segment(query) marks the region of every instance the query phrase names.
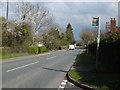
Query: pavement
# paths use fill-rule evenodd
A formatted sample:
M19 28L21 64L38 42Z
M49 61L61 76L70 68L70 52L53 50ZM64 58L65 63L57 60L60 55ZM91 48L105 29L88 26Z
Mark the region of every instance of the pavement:
M77 55L78 54L82 52L82 49L78 49L74 50L67 50L51 52L46 54L40 55L30 56L19 58L14 59L10 59L10 61L8 61L2 62L2 88L58 88L63 79L67 72L70 68L74 62Z

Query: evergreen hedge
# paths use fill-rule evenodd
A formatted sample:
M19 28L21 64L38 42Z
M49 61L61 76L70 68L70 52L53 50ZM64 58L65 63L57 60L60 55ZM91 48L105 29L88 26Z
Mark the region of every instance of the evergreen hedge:
M42 53L47 51L47 48L44 46L40 47L36 46L32 46L28 48L28 53L35 54L37 54Z
M40 53L47 52L47 48L44 46L40 47L38 47L38 53Z
M32 46L28 47L28 51L27 49L28 53L33 54L38 54L38 47L36 46Z
M118 32L108 32L106 33L101 35L101 38L99 50L99 65L101 69L104 69L112 71L120 71L119 67L120 69L120 33ZM96 49L97 45L95 41L94 43L93 43L88 46L88 50L90 54L96 56Z

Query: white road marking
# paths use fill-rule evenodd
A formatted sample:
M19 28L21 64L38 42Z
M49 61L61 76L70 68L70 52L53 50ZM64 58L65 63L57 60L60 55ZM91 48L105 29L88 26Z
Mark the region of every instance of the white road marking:
M26 67L34 64L39 63L39 61L36 62L28 64L15 68L8 70L5 72L10 72L18 69Z
M66 83L64 82L62 82L61 85L66 85Z
M60 90L62 88L66 88L63 86L59 86Z
M59 90L64 90L65 87L67 83L67 80L64 79L61 83L61 84L58 89Z
M67 81L68 80L64 80L62 81L66 83Z
M47 58L47 60L52 59L58 56L52 56L54 57Z

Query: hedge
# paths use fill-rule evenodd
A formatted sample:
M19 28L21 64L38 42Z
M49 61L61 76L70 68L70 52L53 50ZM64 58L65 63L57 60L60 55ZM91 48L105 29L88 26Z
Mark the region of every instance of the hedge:
M28 53L35 54L37 54L42 53L47 51L47 48L44 46L40 47L34 46L32 46L28 48Z
M28 48L27 52L31 54L38 54L38 47L36 46L32 46L28 47Z
M100 68L112 71L120 71L120 54L119 56L120 52L120 33L116 32L108 32L106 33L102 35L101 34L101 38L99 50L99 64ZM88 50L90 54L96 56L96 48L97 44L95 42L93 43L88 46Z
M40 47L38 47L38 53L40 53L47 52L47 48L44 46Z
M47 52L47 48L45 46L39 47L35 46L32 46L28 47L26 52L30 53L31 54L37 54L45 52ZM7 47L1 47L0 50L3 55L13 53L15 53L15 49L14 51L15 48ZM25 51L24 50L24 52L25 52Z
M109 43L101 42L99 52L99 56L101 65L106 68L110 70L114 70L112 71L117 70L118 71L120 67L120 54L119 56L120 52L120 40L117 40L117 41Z

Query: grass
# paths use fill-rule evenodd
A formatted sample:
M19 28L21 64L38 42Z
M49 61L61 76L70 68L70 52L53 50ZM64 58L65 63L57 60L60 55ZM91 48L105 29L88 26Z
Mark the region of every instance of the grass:
M80 66L86 66L89 67L87 66L94 67L95 67L95 57L88 55L86 51L85 50L82 54L78 54L76 60L75 58L75 63L73 64Z
M83 78L80 76L80 72L79 72L75 70L70 70L69 72L70 76L76 80L77 81L78 81Z
M98 72L93 71L81 72L75 70L71 70L69 73L69 75L77 81L83 84L86 84L95 88L98 90L119 90L120 88L120 78L118 74L112 73L106 73L108 72L104 73Z
M69 74L72 78L81 83L86 84L95 88L98 90L120 90L120 74L114 72L110 72L96 71L95 69L92 69L87 71L82 70L84 71L71 70L70 69ZM82 66L90 68L91 67L95 68L95 59L94 57L89 55L85 52L83 53L82 54L77 56L76 60L75 65Z
M7 60L6 59L18 57L27 56L31 55L32 54L24 53L14 53L12 54L3 54L2 57L3 60Z

